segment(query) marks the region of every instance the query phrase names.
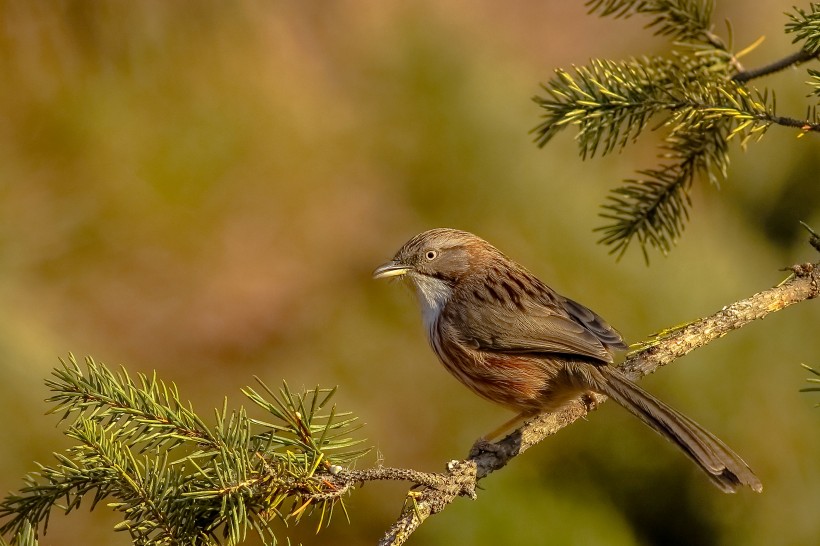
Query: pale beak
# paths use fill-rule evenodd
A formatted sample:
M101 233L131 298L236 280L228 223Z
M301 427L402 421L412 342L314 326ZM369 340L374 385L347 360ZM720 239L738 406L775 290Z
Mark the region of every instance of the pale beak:
M409 272L411 268L394 260L392 260L380 266L373 272L372 277L375 279L379 279L393 277L399 277L404 275Z

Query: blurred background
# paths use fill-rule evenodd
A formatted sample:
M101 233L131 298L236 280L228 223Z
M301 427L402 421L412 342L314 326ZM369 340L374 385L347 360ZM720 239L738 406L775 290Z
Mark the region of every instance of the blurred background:
M596 309L633 343L662 328L697 318L781 281L781 266L817 259L797 221L820 227L820 148L817 137L775 127L746 154L736 147L729 180L720 188L697 184L691 221L675 252L646 266L636 247L618 264L596 241L599 207L610 187L655 162L657 134L606 158L581 162L570 130L539 151L528 133L540 120L531 98L558 66L668 52L669 43L641 29L648 19L613 20L587 16L582 2L464 0L381 2L109 2L11 0L0 3L0 350L3 372L0 399L5 440L0 445L0 490L18 489L21 476L69 444L46 411L44 379L68 352L173 380L206 419L227 395L231 407L245 403L239 391L256 374L274 386L285 378L293 388L340 385L336 404L361 416L373 453L360 462L441 471L446 460L465 456L474 440L509 417L509 412L476 398L446 373L428 348L416 304L407 289L370 279L370 272L415 233L434 226L462 227L488 239L562 292ZM764 483L764 494L723 495L682 455L613 403L538 446L486 481L477 501L460 500L420 528L413 544L734 545L810 545L820 536L817 396L797 393L808 374L798 364L820 365L819 305L804 302L698 351L643 381L647 388L721 437L750 463ZM399 513L407 485L370 483L349 499L350 525L341 514L318 536L312 523L282 531L303 544L373 545ZM766 35L767 40L742 61L755 67L795 51L783 29L792 1L747 2L723 0L713 20L722 35L730 18L737 50ZM89 514L86 505L68 517L54 513L44 544L129 544L127 535L110 530L119 518L103 506ZM803 67L758 82L777 89L779 113L801 117L806 108Z

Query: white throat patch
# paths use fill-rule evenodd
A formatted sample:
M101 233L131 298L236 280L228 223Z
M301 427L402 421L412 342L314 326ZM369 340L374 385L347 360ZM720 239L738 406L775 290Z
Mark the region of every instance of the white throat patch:
M448 284L443 280L423 275L414 275L412 279L415 286L419 302L422 308L423 319L428 332L431 332L437 318L443 307L447 302L452 294L452 290Z

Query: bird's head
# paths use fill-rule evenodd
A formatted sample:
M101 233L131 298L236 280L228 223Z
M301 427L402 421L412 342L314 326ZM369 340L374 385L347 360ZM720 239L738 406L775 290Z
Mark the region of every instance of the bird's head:
M377 268L373 273L373 278L377 279L394 277L407 279L414 285L426 315L430 311L438 311L450 297L454 286L473 270L481 260L496 250L484 240L468 232L447 228L437 228L420 233L404 244L391 260Z
M488 249L496 250L489 243L470 233L448 228L437 228L420 233L404 244L390 261L377 268L373 273L375 279L407 276L412 282L418 282L421 277L428 277L451 283L458 281L475 266L477 261L486 255Z

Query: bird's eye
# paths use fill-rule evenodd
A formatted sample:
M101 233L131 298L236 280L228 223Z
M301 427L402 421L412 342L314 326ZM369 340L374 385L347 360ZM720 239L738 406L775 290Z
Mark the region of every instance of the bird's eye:
M429 261L433 260L434 259L438 256L438 253L434 250L427 250L425 254L425 258Z

